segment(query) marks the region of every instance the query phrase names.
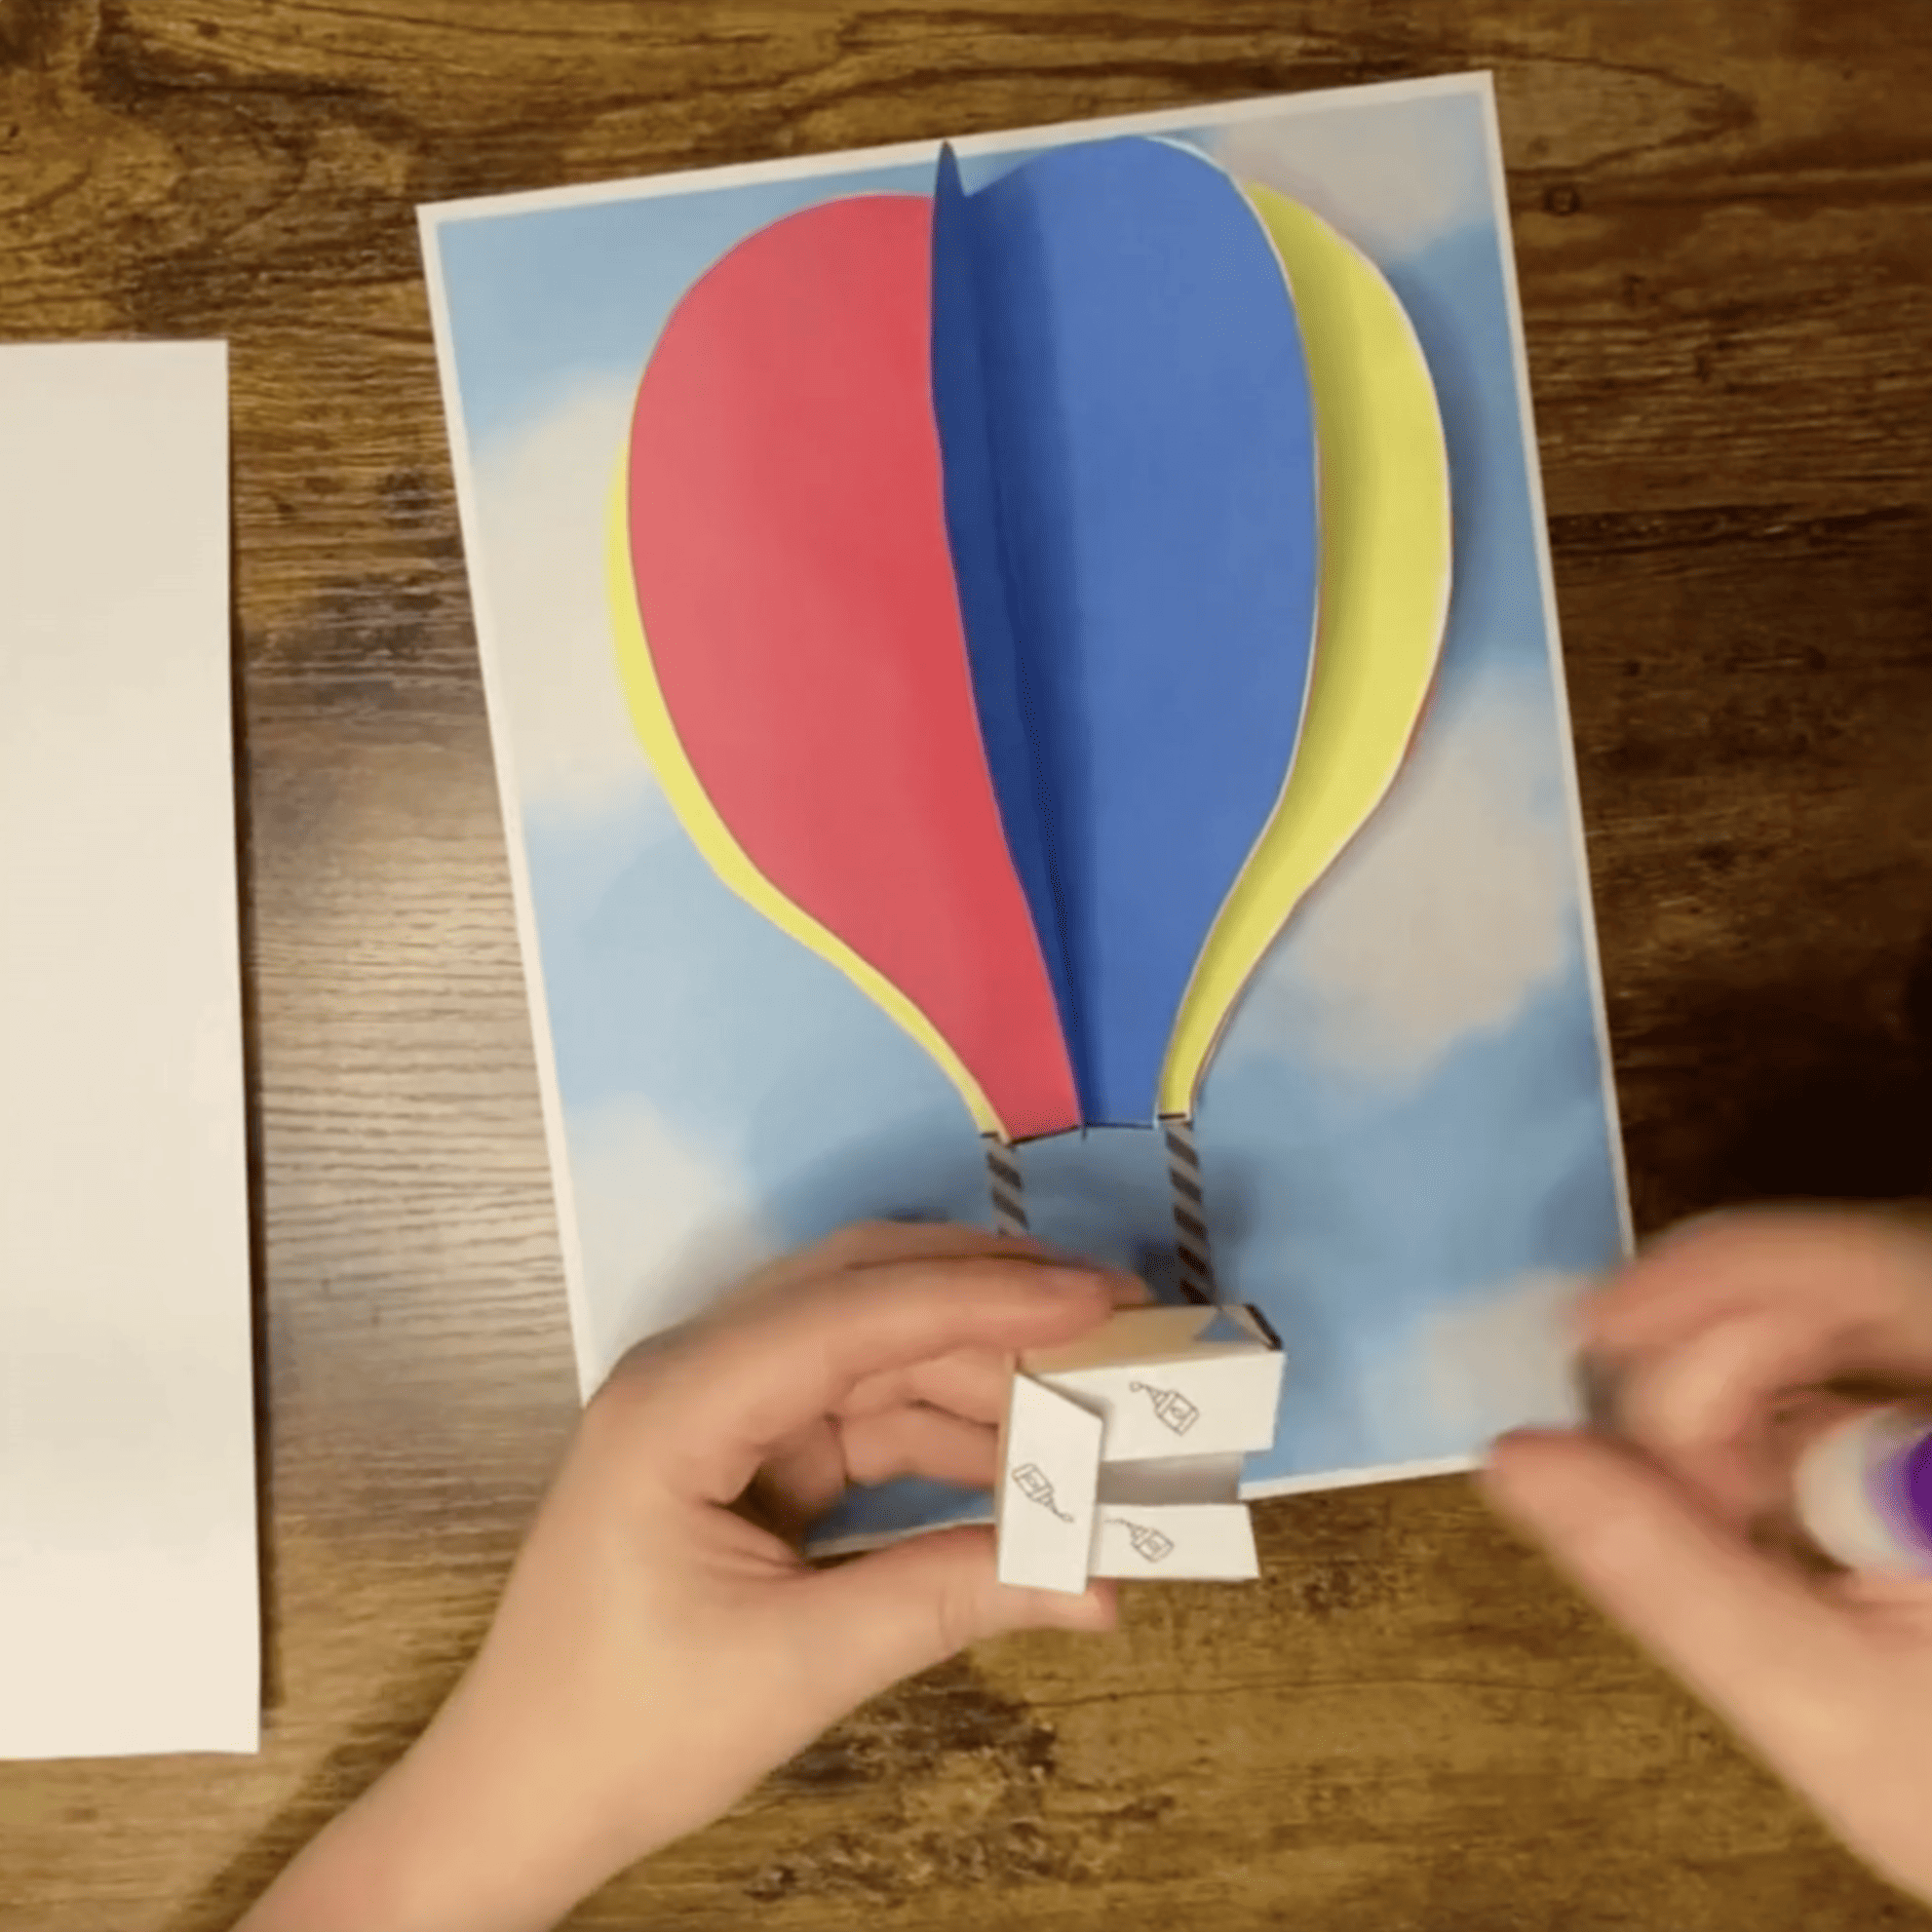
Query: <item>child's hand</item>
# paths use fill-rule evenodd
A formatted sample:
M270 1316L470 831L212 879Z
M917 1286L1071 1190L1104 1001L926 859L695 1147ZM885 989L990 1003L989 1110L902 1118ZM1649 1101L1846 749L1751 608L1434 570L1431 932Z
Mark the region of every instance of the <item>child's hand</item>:
M1873 1216L1762 1212L1694 1225L1642 1257L1586 1311L1586 1346L1610 1372L1622 1446L1590 1434L1526 1434L1498 1445L1488 1484L1501 1509L1542 1542L1578 1582L1730 1722L1778 1773L1811 1798L1844 1840L1899 1884L1932 1900L1932 1584L1816 1573L1762 1547L1787 1507L1794 1414L1834 1400L1829 1385L1850 1381L1896 1392L1932 1390L1932 1238L1900 1220Z
M960 1228L875 1226L852 1229L771 1269L715 1315L635 1350L596 1398L514 1570L494 1624L473 1668L411 1754L298 1860L247 1924L375 1932L529 1932L647 1851L706 1823L855 1705L976 1640L1035 1625L1100 1631L1112 1623L1111 1597L1031 1594L996 1584L990 1531L941 1531L827 1570L807 1567L789 1541L852 1483L911 1474L984 1487L995 1480L996 1432L1012 1352L1076 1336L1140 1292L1137 1283L1069 1265L1033 1247Z

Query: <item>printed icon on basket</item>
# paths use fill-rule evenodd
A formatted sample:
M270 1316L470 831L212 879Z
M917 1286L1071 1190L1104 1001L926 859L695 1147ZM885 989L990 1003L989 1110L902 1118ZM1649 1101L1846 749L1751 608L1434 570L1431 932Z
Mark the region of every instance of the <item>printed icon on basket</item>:
M1027 1462L1014 1469L1011 1474L1014 1485L1027 1499L1046 1509L1061 1521L1071 1525L1075 1518L1060 1508L1051 1481L1036 1463Z
M1171 1555L1176 1547L1173 1540L1158 1528L1114 1517L1111 1522L1126 1532L1132 1546L1137 1554L1149 1564L1158 1564Z
M1154 1414L1165 1426L1178 1435L1184 1435L1199 1420L1200 1411L1197 1406L1178 1390L1162 1388L1139 1380L1129 1383L1130 1392L1144 1393L1150 1397Z

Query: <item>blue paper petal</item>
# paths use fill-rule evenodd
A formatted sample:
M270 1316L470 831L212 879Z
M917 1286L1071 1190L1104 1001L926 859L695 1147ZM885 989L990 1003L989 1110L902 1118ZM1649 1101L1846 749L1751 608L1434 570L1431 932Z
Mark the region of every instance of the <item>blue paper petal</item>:
M1300 728L1312 653L1318 560L1313 426L1300 336L1281 262L1246 199L1228 177L1190 148L1126 137L1053 150L968 196L947 153L936 187L933 364L948 528L984 739L1008 838L1050 968L1088 1123L1140 1125L1151 1119L1166 1047L1196 960L1281 792Z

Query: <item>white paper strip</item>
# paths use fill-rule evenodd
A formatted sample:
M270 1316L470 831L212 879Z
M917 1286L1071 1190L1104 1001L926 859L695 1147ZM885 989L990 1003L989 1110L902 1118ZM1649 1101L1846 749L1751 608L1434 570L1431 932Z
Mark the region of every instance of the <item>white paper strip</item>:
M106 344L0 347L0 1757L39 1757L253 1750L259 1712L258 1602L230 668L226 352L223 344Z
M1248 1581L1258 1577L1258 1565L1250 1513L1245 1505L1230 1503L1148 1506L1101 1505L1095 1524L1089 1572L1092 1576L1124 1579Z
M1098 1415L1020 1373L1013 1380L1001 1449L1002 1477L996 1495L999 1579L1006 1584L1078 1594L1086 1588L1088 1554L1092 1538L1102 1425Z
M1273 1442L1285 1364L1283 1355L1244 1308L1152 1307L1123 1311L1079 1343L1029 1352L1024 1366L1028 1375L1102 1415L1105 1425L1101 1456L1106 1462L1244 1454L1263 1450Z

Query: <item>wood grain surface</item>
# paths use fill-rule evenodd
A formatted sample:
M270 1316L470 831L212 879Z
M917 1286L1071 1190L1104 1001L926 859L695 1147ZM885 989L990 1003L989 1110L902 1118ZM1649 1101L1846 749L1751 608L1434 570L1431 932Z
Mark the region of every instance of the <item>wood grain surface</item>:
M827 1L0 0L0 337L209 333L231 337L251 1027L259 1208L269 1674L267 1746L258 1760L0 1767L0 1929L222 1927L300 1840L403 1749L466 1656L574 1410L528 1031L412 214L417 201L1476 66L1496 71L1609 1003L1639 1222L1761 1194L1896 1195L1932 1180L1932 17L1922 0L1056 0ZM843 1725L730 1817L585 1905L581 1926L1294 1928L1339 1932L1932 1926L1859 1873L1682 1697L1488 1520L1463 1482L1443 1482L1265 1505L1261 1587L1140 1595L1112 1645L1019 1641L948 1666Z

